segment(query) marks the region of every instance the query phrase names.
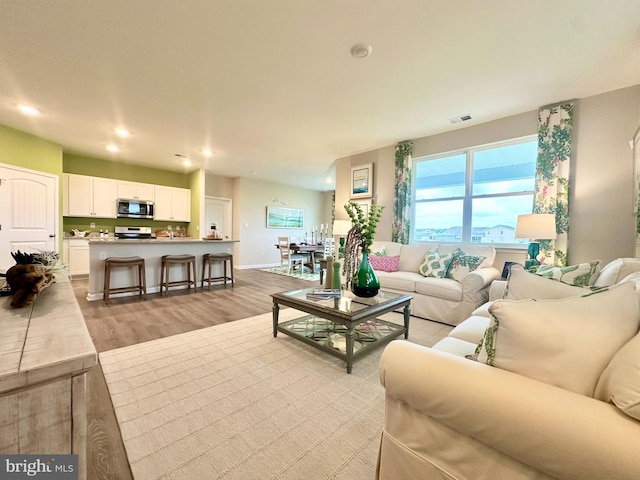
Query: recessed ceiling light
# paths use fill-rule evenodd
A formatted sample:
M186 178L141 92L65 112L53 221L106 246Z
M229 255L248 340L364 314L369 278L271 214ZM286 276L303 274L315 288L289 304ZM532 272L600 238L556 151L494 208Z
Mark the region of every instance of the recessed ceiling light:
M371 45L368 45L359 43L351 47L351 54L354 58L361 59L366 57L370 55L372 51Z
M126 138L130 136L130 132L127 130L123 128L115 128L114 130L117 136L118 136L122 138Z
M17 107L22 113L28 116L38 116L40 115L40 111L36 108L31 106L25 105L21 105Z
M120 147L119 147L115 145L107 145L106 149L111 152L114 153L116 153L120 151L121 150Z
M187 158L184 158L181 163L185 166L191 166L193 164L191 160Z
M204 149L200 151L205 157L209 157L213 156L213 151L212 151L209 149Z

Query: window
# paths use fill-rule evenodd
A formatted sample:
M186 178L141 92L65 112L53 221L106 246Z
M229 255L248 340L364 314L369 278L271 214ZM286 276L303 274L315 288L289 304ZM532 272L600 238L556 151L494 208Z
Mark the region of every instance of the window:
M518 214L532 213L534 192L537 138L532 137L474 148L463 151L414 159L414 196L412 216L412 242L450 242L511 244L528 242L528 239L515 239L514 234Z

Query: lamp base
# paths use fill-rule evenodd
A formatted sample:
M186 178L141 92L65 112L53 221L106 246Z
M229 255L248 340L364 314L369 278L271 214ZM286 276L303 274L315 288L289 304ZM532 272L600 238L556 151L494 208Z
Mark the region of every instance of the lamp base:
M528 248L528 254L529 258L525 262L525 269L529 270L534 267L540 266L540 262L537 259L539 252L539 242L530 242Z

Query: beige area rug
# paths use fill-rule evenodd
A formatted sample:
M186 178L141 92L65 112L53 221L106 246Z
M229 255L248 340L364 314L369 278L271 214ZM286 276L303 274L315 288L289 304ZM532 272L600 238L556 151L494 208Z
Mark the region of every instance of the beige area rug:
M288 272L286 267L273 267L271 268L265 268L260 270L262 271L287 276L298 278L314 282L319 282L320 276L319 270L315 273L311 273L311 270L305 266L303 271L297 270L292 270Z
M373 478L384 414L384 390L379 381L378 364L382 347L355 362L352 374L347 374L344 362L281 333L273 338L271 313L102 353L100 358L133 474L136 480L159 479L289 479L293 480L336 479L353 480ZM452 327L413 318L410 324L410 341L430 346L448 333ZM301 312L286 308L279 313L281 322L299 316ZM389 313L382 318L400 322L401 314Z

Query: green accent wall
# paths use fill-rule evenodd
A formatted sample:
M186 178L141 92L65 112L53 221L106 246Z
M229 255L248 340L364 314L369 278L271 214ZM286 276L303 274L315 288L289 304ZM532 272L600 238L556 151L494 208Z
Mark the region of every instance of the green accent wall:
M62 146L53 142L44 139L0 124L0 163L12 165L31 170L57 175L59 192L58 245L59 252L62 252L62 236L63 229L62 204L63 189L62 189L63 157Z
M116 162L108 160L67 153L63 153L63 169L64 173L68 173L144 183L184 188L189 188L189 180L187 174L120 162Z

